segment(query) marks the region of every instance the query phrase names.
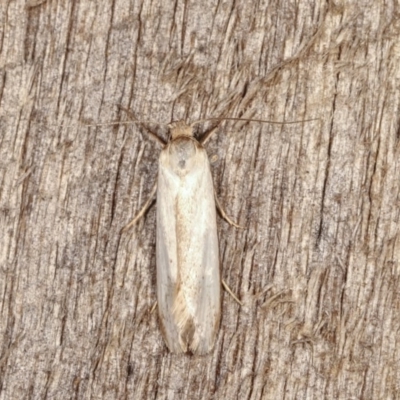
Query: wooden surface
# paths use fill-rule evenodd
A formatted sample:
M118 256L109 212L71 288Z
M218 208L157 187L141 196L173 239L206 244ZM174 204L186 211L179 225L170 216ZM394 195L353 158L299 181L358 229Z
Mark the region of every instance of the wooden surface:
M162 1L2 1L0 7L0 234L0 399L400 399L400 244L399 227L400 191L399 99L400 75L399 6L396 2L370 1L344 2ZM223 291L223 318L213 353L204 357L170 355L162 339L156 313L149 314L155 300L155 204L138 225L124 234L119 233L147 199L156 178L159 146L150 140L143 125L91 127L83 125L130 119L119 106L129 109L135 118L167 124L172 120L227 116L290 121L319 118L315 121L282 126L256 123L223 123L206 147L212 163L216 193L230 216L246 228L241 232L219 219L222 276L244 303L242 308ZM146 125L165 139L167 125ZM215 124L198 126L200 135Z

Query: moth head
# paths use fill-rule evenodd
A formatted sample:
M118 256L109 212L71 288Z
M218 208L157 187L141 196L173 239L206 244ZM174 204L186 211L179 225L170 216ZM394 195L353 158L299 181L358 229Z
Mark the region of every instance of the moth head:
M184 136L189 137L193 137L193 130L191 126L189 125L184 121L177 121L169 124L168 127L169 127L172 140L174 140L179 137Z

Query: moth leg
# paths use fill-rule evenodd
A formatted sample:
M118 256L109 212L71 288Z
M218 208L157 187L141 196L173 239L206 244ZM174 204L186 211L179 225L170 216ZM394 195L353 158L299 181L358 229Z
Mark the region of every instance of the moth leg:
M217 129L219 128L220 124L219 124L214 128L212 129L208 132L201 138L200 143L203 145L205 145Z
M154 196L156 192L157 186L157 182L156 182L153 187L151 191L150 195L148 199L142 208L133 220L129 223L123 228L122 228L121 232L124 232L136 223L145 213L149 208L153 200Z
M244 229L245 228L241 226L236 223L230 219L226 213L223 209L217 197L216 192L214 196L215 197L215 201L217 208L224 219L230 224L240 229Z
M156 300L150 311L150 314L152 314L155 310L157 306L157 305L158 304Z
M221 280L222 284L224 288L234 299L239 305L243 306L243 304L236 296L225 282L224 280Z
M165 141L159 137L154 133L143 125L144 124L140 122L142 121L136 119L131 110L127 109L121 105L118 105L119 109L125 112L128 116L133 122L137 122L141 124L145 129L150 139L156 142L163 147L166 145Z

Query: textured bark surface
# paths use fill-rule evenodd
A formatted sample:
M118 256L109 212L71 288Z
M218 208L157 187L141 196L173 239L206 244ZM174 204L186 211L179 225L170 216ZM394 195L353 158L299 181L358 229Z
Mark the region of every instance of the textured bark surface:
M387 1L330 2L176 1L5 1L0 4L0 265L0 399L377 399L396 399L400 390L400 210L400 136L399 131L400 31L398 3ZM241 307L223 291L223 316L214 351L206 357L170 355L161 337L156 313L149 314L155 300L155 206L128 233L119 233L145 202L157 175L158 146L150 140L141 125L89 127L84 125L129 119L119 105L130 110L137 119L167 123L173 120L226 116L292 121L316 118L320 120L290 125L224 122L207 145L219 198L230 216L246 228L238 231L219 218L222 277L245 304ZM145 125L165 137L165 125ZM197 128L200 135L212 125L202 124Z

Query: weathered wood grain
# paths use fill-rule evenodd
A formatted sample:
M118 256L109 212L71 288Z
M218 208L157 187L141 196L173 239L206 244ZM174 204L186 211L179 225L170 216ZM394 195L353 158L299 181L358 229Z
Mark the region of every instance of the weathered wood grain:
M399 101L400 74L399 5L382 1L335 2L131 1L16 1L0 3L0 399L375 399L396 399L400 390L400 241L399 230L400 188ZM229 215L247 228L237 231L219 219L222 276L245 304L241 307L224 291L221 327L213 353L205 357L169 355L160 333L156 314L148 313L155 301L155 207L149 211L143 221L122 235L121 230L146 200L156 178L159 147L148 138L143 127L135 125L92 127L84 125L129 119L119 106L129 109L136 118L166 123L173 120L225 116L293 121L319 117L319 121L280 126L254 123L224 123L207 147L213 166L215 188ZM166 126L145 125L165 137ZM204 123L199 133L212 126Z

